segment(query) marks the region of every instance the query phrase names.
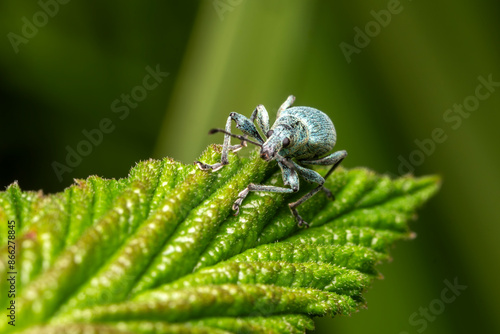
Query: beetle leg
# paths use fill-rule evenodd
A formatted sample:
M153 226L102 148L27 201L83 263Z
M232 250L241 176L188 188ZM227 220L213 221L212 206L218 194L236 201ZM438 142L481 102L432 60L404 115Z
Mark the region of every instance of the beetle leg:
M212 171L216 171L220 169L225 165L229 163L228 158L228 152L231 148L235 149L234 148L239 145L231 146L230 145L230 135L226 134L225 133L224 139L221 157L221 162L210 165L203 163L199 161L195 161L195 164L202 170L207 170L211 169ZM231 130L231 122L232 118L230 114L226 122L225 131L230 132Z
M293 104L295 100L295 96L291 95L290 95L283 104L282 104L278 110L276 118L277 120L280 116L281 112L285 110L286 109L290 108Z
M254 124L246 117L240 114L233 112L231 112L226 122L225 130L226 132L224 139L221 157L221 162L210 165L199 161L195 161L195 164L202 170L209 170L216 171L220 169L225 165L229 164L228 157L228 151L236 152L246 145L246 142L243 137L241 140L241 144L235 145L230 145L231 131L231 121L234 120L237 128L241 130L244 134L254 138L260 143L263 143L264 141L258 132Z
M335 169L342 161L347 155L347 152L344 150L340 151L338 151L319 159L310 161L303 161L299 162L302 164L313 165L333 165L329 172L325 175L324 179L326 179ZM324 187L321 189L325 192L328 197L333 199L334 196L332 195L331 191Z
M237 128L239 129L245 134L251 137L256 139L259 143L264 143L263 139L259 133L252 120L242 115L235 112L231 112L230 114L230 118L234 120Z
M312 161L302 161L300 162L306 164L329 165L333 165L324 177L323 177L313 170L305 168L295 163L295 167L298 173L305 179L310 182L318 183L320 185L315 188L295 202L289 204L290 209L294 215L299 221L299 226L301 226L301 222L306 224L307 227L309 225L299 218L296 208L303 203L313 196L322 189L326 193L328 197L333 198L332 192L323 186L325 181L333 172L347 155L347 151L339 151L330 155L318 160Z
M247 142L245 140L241 140L241 143L237 145L233 145L229 146L229 150L234 153L242 149L240 148L247 147Z
M305 168L299 165L292 161L294 168L299 175L303 177L306 181L316 183L320 185L305 195L295 202L289 203L289 207L293 215L296 219L299 227L304 226L309 227L309 224L298 214L297 207L311 197L316 194L319 190L324 189L323 186L325 180L320 174L313 170Z
M256 108L253 112L249 120L253 123L257 118L257 124L264 134L264 135L267 139L267 134L270 128L269 115L265 107L261 104L256 107Z
M232 208L236 211L235 215L239 215L239 208L246 197L249 193L251 191L276 192L274 193L293 193L299 191L299 179L297 174L295 170L288 167L282 163L278 163L283 172L283 176L284 184L290 186L290 188L281 187L265 185L258 185L251 183L242 191L238 194L238 198L234 203Z
M231 208L236 211L235 215L239 215L239 208L246 197L250 191L274 192L277 193L292 193L298 191L298 188L287 188L274 186L264 185L258 185L250 183L245 189L238 194L238 197Z
M341 161L347 156L347 152L344 150L340 151L338 151L319 159L310 161L300 161L301 164L312 165L334 165Z
M249 119L242 115L234 112L230 113L230 118L235 121L237 128L247 135L256 139L259 143L263 143L264 141L258 132L253 122L253 118ZM240 144L232 146L229 146L229 150L233 152L239 151L242 147L247 147L247 142L242 139ZM226 127L226 131L228 131L227 129Z

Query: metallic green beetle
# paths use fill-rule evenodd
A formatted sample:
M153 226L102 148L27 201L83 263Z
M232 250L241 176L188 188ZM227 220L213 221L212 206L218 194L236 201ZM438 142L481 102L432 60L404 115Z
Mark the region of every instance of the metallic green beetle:
M211 129L210 133L221 132L225 134L222 152L221 162L211 165L196 161L199 168L203 170L218 170L228 163L228 151L236 152L248 143L261 147L260 156L266 161L276 160L282 171L283 184L291 187L289 188L265 185L258 185L251 183L240 193L232 208L236 211L235 215L239 214L239 207L250 191L259 191L283 193L293 193L299 191L299 175L308 181L320 185L295 202L289 203L289 207L299 226L310 227L297 212L297 207L322 189L328 196L332 197L331 191L323 187L325 180L335 169L348 154L345 150L335 152L326 156L320 157L332 150L336 142L336 133L333 123L327 115L319 110L309 107L291 107L296 98L291 94L278 110L275 123L270 129L268 112L263 105L258 105L249 119L243 115L233 112L228 117L225 129ZM303 167L302 165L333 165L324 178L314 170ZM231 123L234 119L237 128L246 135L255 139L256 141L249 140L246 136L231 134ZM230 145L230 136L242 140L240 145ZM254 124L254 120L265 135L265 141Z

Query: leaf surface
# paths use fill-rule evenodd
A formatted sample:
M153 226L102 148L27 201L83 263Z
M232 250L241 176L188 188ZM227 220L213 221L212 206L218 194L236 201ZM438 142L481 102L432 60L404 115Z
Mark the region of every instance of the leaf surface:
M230 164L216 172L207 172L168 159L142 161L132 168L127 179L108 180L92 176L75 184L58 194L44 195L40 192L21 191L16 182L0 193L0 217L3 223L0 227L0 275L5 278L9 270L7 236L15 232L16 260L16 327L11 326L5 321L0 322L0 332L52 333L301 333L314 328L312 316L348 315L365 306L363 293L379 275L374 265L389 258L389 248L398 240L412 238L408 223L415 215L415 211L439 189L439 179L435 176L418 178L408 176L393 180L363 168L348 170L340 168L327 179L326 186L336 196L333 202L321 192L299 207L299 212L312 226L308 229L299 229L286 204L313 188L302 180L299 194L251 193L244 201L238 216L234 216L231 207L238 193L251 182L278 185L283 185L276 163L264 163L255 152L249 159L230 155ZM210 146L199 159L211 164L220 160L220 146ZM2 295L0 305L4 310L11 302ZM8 291L7 280L1 280L1 291ZM15 229L9 229L6 221L15 221ZM328 169L316 168L318 172L325 174Z

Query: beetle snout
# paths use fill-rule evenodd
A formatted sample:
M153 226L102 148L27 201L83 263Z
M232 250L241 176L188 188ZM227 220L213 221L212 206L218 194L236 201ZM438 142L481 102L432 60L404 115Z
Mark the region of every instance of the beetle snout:
M271 151L264 149L266 148L262 148L260 153L260 157L264 160L266 161L270 161L274 156Z

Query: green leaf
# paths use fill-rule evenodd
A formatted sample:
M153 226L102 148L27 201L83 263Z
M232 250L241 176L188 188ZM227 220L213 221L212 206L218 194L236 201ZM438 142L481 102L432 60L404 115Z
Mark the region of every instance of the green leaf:
M335 196L333 202L321 192L299 207L300 214L312 225L309 229L299 229L286 204L314 186L302 181L300 193L288 196L274 193L251 193L244 202L239 216L234 216L231 207L238 193L250 182L283 185L275 163L265 163L255 151L249 159L230 155L230 164L216 172L205 172L169 159L144 161L137 164L126 179L108 180L93 176L77 182L62 193L44 196L41 192L23 192L15 182L0 194L1 244L0 276L5 278L10 271L17 271L15 297L0 299L3 310L15 301L15 327L0 321L0 333L22 330L26 333L231 333L238 332L261 333L301 333L313 328L312 316L348 315L365 306L363 293L379 275L375 268L376 264L389 258L388 251L396 240L413 238L407 224L415 215L415 210L434 194L440 185L437 177L415 178L408 176L393 180L364 169L338 169L325 183ZM213 145L199 159L211 163L220 161L220 146ZM9 268L7 236L13 236L15 231L15 269ZM0 285L1 291L7 291L10 283L2 278ZM15 229L10 229L6 221L15 221ZM320 174L328 169L318 167Z

